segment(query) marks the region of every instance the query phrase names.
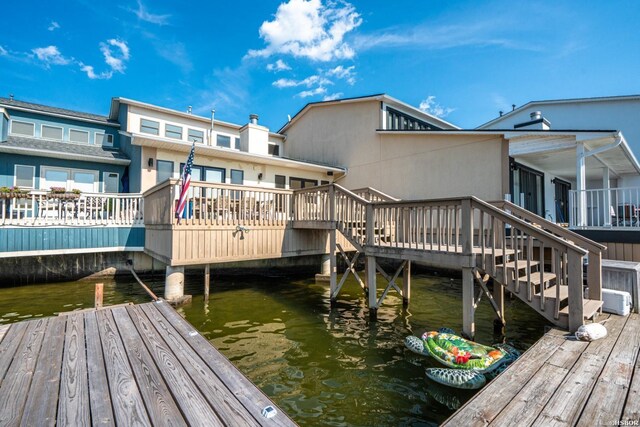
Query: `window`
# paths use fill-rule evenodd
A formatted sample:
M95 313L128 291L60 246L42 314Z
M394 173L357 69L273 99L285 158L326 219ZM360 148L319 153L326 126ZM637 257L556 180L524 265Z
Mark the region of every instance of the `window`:
M330 184L330 182L325 180L321 180L321 185L326 185Z
M96 133L94 139L94 141L95 145L100 146L113 146L113 134Z
M14 170L14 178L15 176L14 185L22 188L35 188L35 166L19 165L15 165Z
M221 168L216 168L206 167L204 168L205 174L205 181L215 183L224 183L225 180L226 170Z
M204 132L199 130L192 129L188 129L188 141L192 142L203 143L204 141Z
M55 140L61 141L63 137L63 129L60 127L51 126L47 125L42 125L41 130L41 136L42 138Z
M34 123L23 122L12 120L11 131L12 134L30 136L34 136L35 128Z
M279 189L285 189L286 187L286 176L280 175L275 175L275 187Z
M318 184L316 180L311 180L302 178L298 178L290 177L289 184L290 189L296 189L307 188L315 186L319 185Z
M275 144L269 144L268 147L268 154L271 155L275 156L279 156L279 146Z
M244 171L240 170L231 169L231 184L235 184L242 185L244 182Z
M236 137L234 140L235 146L233 147L237 150L240 150L240 138Z
M164 181L173 177L173 163L174 162L170 161L156 160L157 170L157 178L156 183L160 183Z
M88 192L92 193L98 191L99 177L98 171L50 167L42 167L41 168L41 181L40 188L49 190L52 187L61 187L69 191L73 189L78 189L84 192Z
M220 147L230 148L230 143L231 139L229 136L221 135L218 134L216 140L216 145Z
M141 119L140 124L140 132L155 135L159 135L159 122L146 119Z
M544 199L544 174L541 172L518 163L510 159L511 176L510 181L511 192L514 203L538 215L543 216L545 212Z
M119 173L104 172L103 177L103 192L108 193L119 193Z
M70 142L79 143L83 143L88 144L89 140L89 133L88 131L84 131L72 129L70 129L69 134L69 138Z
M165 137L169 138L178 139L182 139L182 127L166 124L165 127Z
M428 123L393 109L387 107L387 118L386 129L389 130L442 130L441 129Z

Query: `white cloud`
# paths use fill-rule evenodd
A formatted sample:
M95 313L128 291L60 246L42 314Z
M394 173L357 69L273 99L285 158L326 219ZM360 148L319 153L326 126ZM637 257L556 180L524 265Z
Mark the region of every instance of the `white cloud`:
M110 72L103 72L99 74L96 74L93 66L82 64L84 63L79 63L79 65L82 71L86 73L89 79L110 79L114 73Z
M60 28L60 27L59 23L55 21L51 21L51 22L47 29L49 30L47 31L55 31L55 30Z
M295 80L283 78L277 80L272 83L272 85L278 88L285 88L292 87L305 86L309 88L315 85L321 86L333 84L333 82L321 76L317 75L313 75L301 80Z
M316 88L311 90L303 91L297 94L300 98L304 98L322 94L326 93L326 88L320 86Z
M343 95L343 93L339 92L338 93L334 93L332 94L326 95L323 97L323 101L332 101L341 98Z
M123 73L126 68L125 63L130 57L130 52L126 42L116 39L110 39L105 43L100 43L100 49L104 56L106 64L114 71ZM113 54L110 46L117 47L120 51L119 55L115 56Z
M57 65L65 65L69 64L72 60L64 57L60 52L56 46L51 45L46 47L32 49L32 51L40 61L44 62L47 67L52 64Z
M0 56L6 56L8 55L8 51L6 49L1 46L0 47Z
M284 62L283 60L279 59L274 63L268 64L266 68L268 71L272 71L276 72L283 71L291 70L291 67Z
M329 61L334 59L351 58L355 55L354 50L344 41L345 35L359 26L363 22L354 6L343 0L332 1L328 0L324 6L321 0L290 0L286 3L280 4L272 21L264 21L259 30L260 36L266 43L266 48L259 50L250 50L246 56L253 57L268 57L274 54L287 54L297 57L302 57L317 61Z
M445 117L455 110L455 108L445 107L436 102L436 96L430 95L424 100L419 104L419 109L426 113L430 114L436 117L443 118Z
M171 15L167 14L162 15L158 15L150 13L142 3L141 0L137 0L138 8L137 10L129 9L129 11L133 12L140 20L158 25L167 25L169 19Z
M339 65L334 68L327 71L327 76L334 76L337 78L346 80L349 85L355 85L355 74L354 72L355 66L344 67L341 65Z

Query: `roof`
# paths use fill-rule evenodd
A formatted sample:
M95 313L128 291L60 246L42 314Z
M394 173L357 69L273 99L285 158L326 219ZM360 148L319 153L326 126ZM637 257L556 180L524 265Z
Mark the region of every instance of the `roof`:
M119 110L119 105L124 104L136 106L177 116L188 119L200 121L210 124L211 122L211 117L205 117L156 105L121 97L112 97L111 106L109 117L112 120L118 120ZM239 130L247 125L240 125L216 119L215 122L216 123ZM279 133L269 132L269 136L282 137Z
M335 105L360 102L366 102L374 100L384 102L392 106L399 107L409 111L418 118L424 119L435 125L450 129L459 129L458 127L442 119L427 113L388 95L384 93L369 95L357 97L345 98L335 100L311 102L307 104L291 118L291 120L279 129L277 133L283 133L296 121L303 115L312 108L319 106Z
M549 100L541 100L531 101L515 109L485 123L479 126L478 129L485 128L525 110L537 105L552 104L580 103L595 102L625 101L634 100L640 100L640 95L622 95L620 96L590 97L584 98L573 98Z
M0 143L0 152L7 153L67 159L72 160L91 161L101 163L106 163L127 165L131 162L128 157L117 149L111 149L99 146L75 144L66 142L53 141L27 137L13 136L9 136L6 141Z
M78 120L95 122L113 126L120 126L117 122L111 120L106 116L83 112L44 105L0 97L0 106L25 111L43 113L60 117L70 118Z

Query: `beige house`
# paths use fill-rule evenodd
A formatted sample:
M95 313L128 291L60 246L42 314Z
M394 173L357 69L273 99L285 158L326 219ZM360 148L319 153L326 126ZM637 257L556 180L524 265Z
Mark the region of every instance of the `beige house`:
M322 164L288 159L281 156L284 137L258 124L258 115L251 115L249 123L241 125L215 120L213 112L211 118L200 117L187 112L182 112L123 98L113 98L109 117L121 123L121 149L132 158L128 173L129 179L129 192L143 192L170 178L178 179L194 141L196 146L192 180L211 183L232 184L270 188L293 189L328 183L344 174L344 169Z
M508 190L508 144L499 132L464 131L445 121L421 111L387 95L376 95L364 97L308 104L278 132L285 136L284 153L287 157L310 161L319 161L346 168L346 175L336 180L346 188L372 187L398 198L409 199L439 198L472 195L488 200L500 200Z

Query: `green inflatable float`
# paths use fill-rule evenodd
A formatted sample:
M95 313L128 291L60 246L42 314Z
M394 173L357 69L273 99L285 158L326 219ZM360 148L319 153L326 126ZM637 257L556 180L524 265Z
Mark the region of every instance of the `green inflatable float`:
M444 365L453 369L431 368L426 370L427 376L435 382L457 388L466 389L476 389L481 387L485 384L487 379L491 379L501 372L519 356L519 352L512 347L504 344L495 345L491 347L467 340L456 335L451 330L444 330L427 332L420 338L413 336L408 336L405 340L406 347L418 354L432 357Z

